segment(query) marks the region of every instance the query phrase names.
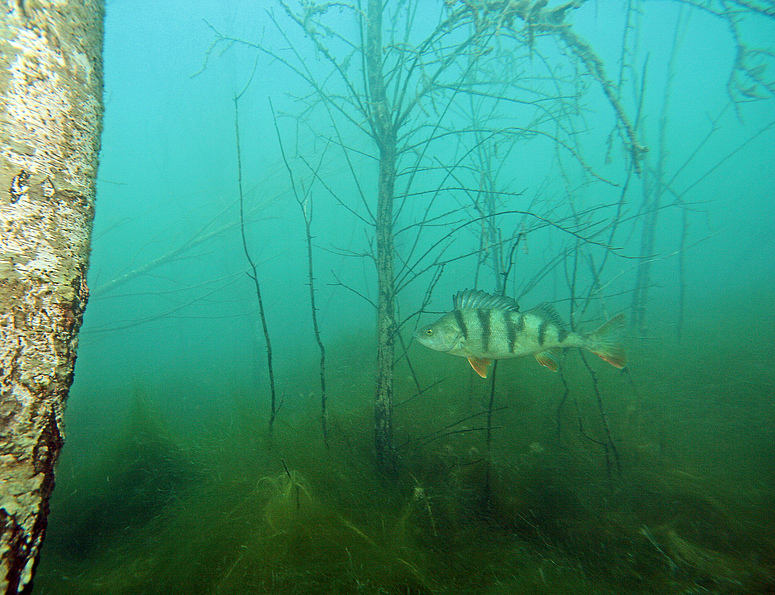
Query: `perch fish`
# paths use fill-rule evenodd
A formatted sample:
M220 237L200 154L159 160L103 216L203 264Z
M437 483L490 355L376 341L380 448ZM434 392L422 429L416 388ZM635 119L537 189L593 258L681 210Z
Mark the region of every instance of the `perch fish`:
M467 358L471 366L481 377L486 378L489 365L493 359L503 359L534 355L538 363L556 372L558 368L555 352L560 349L571 347L587 349L617 368L623 368L625 364L625 354L619 338L625 322L624 314L617 315L590 334L581 334L566 329L562 320L554 308L547 302L521 314L518 303L509 297L491 295L479 290L466 290L457 293L453 299L453 310L434 323L416 331L414 335L419 343L432 349Z

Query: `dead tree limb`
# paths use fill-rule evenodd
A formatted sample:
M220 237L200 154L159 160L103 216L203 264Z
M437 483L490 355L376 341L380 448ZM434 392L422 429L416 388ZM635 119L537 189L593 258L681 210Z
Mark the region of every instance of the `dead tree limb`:
M313 247L311 230L312 214L312 204L310 196L311 185L309 191L300 193L296 185L291 167L285 152L275 112L270 99L270 108L283 162L288 172L293 194L302 214L305 227L305 237L307 252L308 274L308 282L310 298L311 314L315 339L320 351L319 371L321 390L321 416L322 432L325 446L329 447L327 425L327 403L325 357L325 347L322 340L318 321L314 282L313 257ZM318 179L318 171L325 155L323 150L318 167L314 169L315 179Z
M272 432L278 409L276 401L276 392L272 356L272 349L261 289L257 273L257 266L251 255L248 247L245 228L243 184L239 124L239 102L241 94L234 97L235 111L235 125L238 179L240 214L240 225L242 244L244 252L250 268L248 275L254 282L259 311L265 342L270 389L270 407L269 432Z

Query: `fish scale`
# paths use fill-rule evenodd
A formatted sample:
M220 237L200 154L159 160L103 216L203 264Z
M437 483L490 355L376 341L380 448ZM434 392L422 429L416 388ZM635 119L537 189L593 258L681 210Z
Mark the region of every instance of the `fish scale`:
M436 322L417 331L414 336L420 343L432 349L467 358L473 368L480 376L485 377L491 360L504 359L534 355L540 364L554 371L558 369L555 353L560 349L572 347L587 349L616 367L623 368L625 361L624 351L618 339L624 324L624 317L621 313L592 333L585 335L567 330L553 306L544 302L528 312L519 312L519 305L513 300L504 296L495 296L479 290L466 290L455 295L453 299L453 310L443 316Z

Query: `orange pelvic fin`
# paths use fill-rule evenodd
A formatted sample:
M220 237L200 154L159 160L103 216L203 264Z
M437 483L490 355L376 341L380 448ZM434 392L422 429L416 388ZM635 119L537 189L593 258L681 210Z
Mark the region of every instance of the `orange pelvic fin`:
M621 346L615 346L619 348L615 352L611 349L605 352L601 352L593 351L596 355L613 366L619 369L625 368L626 360L625 354Z
M491 359L470 357L469 356L468 360L472 368L483 378L487 378L487 372Z
M534 355L538 363L556 373L558 369L558 364L554 354L551 350L547 350Z

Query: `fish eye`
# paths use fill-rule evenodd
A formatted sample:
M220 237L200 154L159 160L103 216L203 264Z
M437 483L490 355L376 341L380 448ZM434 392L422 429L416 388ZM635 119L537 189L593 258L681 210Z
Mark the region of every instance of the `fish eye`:
M433 334L433 329L429 329L431 328L427 329L426 329L425 333L427 334L425 335L432 336Z

